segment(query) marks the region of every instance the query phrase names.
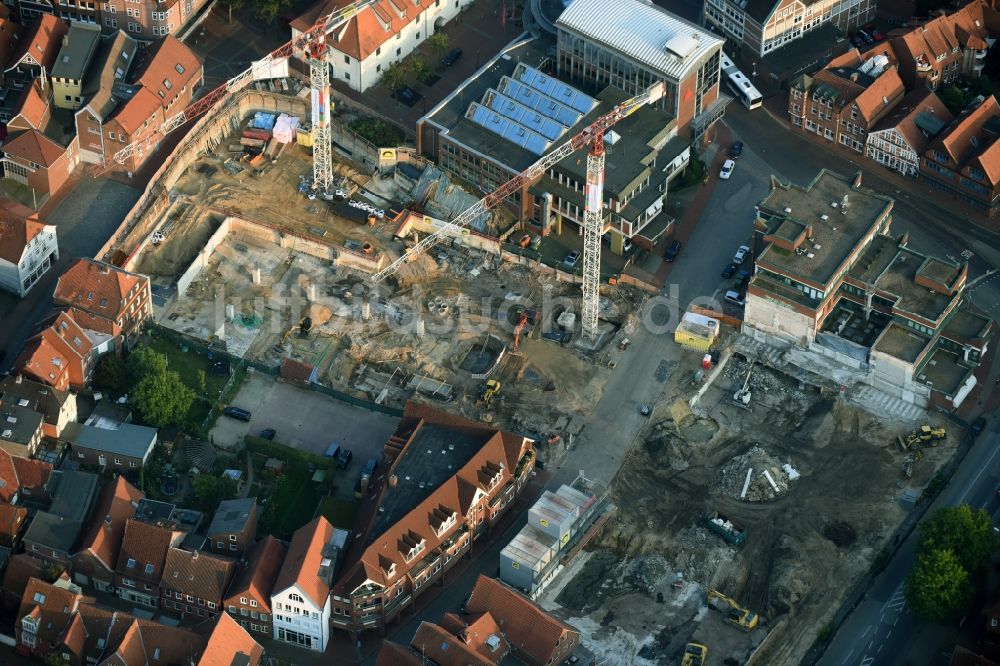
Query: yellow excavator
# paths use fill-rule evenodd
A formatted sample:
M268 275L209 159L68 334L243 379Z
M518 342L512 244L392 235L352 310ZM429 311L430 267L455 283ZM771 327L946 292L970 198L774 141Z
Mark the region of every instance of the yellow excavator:
M897 439L902 450L907 450L915 444L923 444L926 446L937 446L939 442L946 438L946 432L944 428L936 427L932 427L929 425L922 425L917 429L903 436L899 436Z
M686 645L682 661L680 666L705 666L708 652L708 648L704 645L692 642Z
M481 391L477 405L487 409L494 398L501 392L501 384L499 381L491 379L486 382Z
M759 625L759 618L757 614L743 608L732 599L718 591L710 588L707 593L707 602L709 606L725 614L729 622L742 629L747 632L753 631Z

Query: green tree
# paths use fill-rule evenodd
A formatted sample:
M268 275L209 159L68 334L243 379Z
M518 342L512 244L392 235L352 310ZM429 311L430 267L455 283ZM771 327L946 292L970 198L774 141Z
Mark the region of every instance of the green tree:
M443 57L450 47L450 41L447 35L442 32L437 32L429 37L426 41L433 53L438 57Z
M129 384L134 386L145 377L152 374L162 374L168 371L167 359L163 355L147 347L137 347L128 357L126 362L127 380Z
M203 511L214 511L222 501L235 498L238 491L237 483L231 479L203 474L194 477L192 485L194 493L198 503L198 508Z
M433 71L422 57L418 56L413 56L409 62L409 75L421 83L426 83L435 76Z
M177 372L165 371L148 373L133 387L130 398L144 422L155 427L181 424L194 399L194 392L182 382Z
M281 11L291 5L291 0L253 0L254 12L257 17L268 22L272 22L277 18Z
M205 395L207 391L206 386L206 373L204 369L199 369L197 374L198 390L199 395Z
M942 102L951 113L956 115L966 108L971 101L972 97L953 83L949 83L940 88L937 93Z
M409 75L406 67L401 62L395 62L389 64L385 69L382 75L382 82L391 92L395 92L406 85L408 80Z
M938 510L923 523L921 530L920 552L927 552L931 550L943 549L952 551L961 565L975 580L984 574L990 565L998 544L989 513L985 509L973 510L967 503L954 507L946 507Z
M64 567L55 563L49 563L42 569L41 574L42 579L46 582L51 583L55 582L62 574L64 570Z
M974 590L968 571L964 569L958 556L948 548L934 548L920 554L916 564L906 579L904 588L906 599L916 613L929 620L936 621L944 621L958 618L966 614L971 608L974 595Z
M65 666L69 663L68 659L65 659L62 652L54 651L48 654L41 662L46 666Z
M126 391L126 367L122 357L115 353L109 353L102 356L98 362L94 372L93 384L96 387L121 393Z

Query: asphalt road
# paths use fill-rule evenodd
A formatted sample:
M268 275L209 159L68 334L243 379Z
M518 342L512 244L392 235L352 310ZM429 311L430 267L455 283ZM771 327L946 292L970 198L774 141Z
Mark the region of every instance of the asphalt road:
M916 617L907 607L903 593L903 581L914 562L919 532L915 531L902 545L888 566L876 579L862 601L842 626L819 663L824 666L862 666L926 664L943 650L951 650L955 646L953 629L928 624ZM938 508L966 503L976 508L986 508L993 516L1000 506L996 493L1000 478L1000 435L996 431L1000 424L993 422L993 431L984 431L946 488L930 508L929 513Z

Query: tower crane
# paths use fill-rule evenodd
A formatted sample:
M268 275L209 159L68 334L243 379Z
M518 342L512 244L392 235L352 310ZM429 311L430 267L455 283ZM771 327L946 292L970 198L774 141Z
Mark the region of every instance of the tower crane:
M443 224L437 231L424 237L400 257L371 277L371 282L378 282L397 271L400 267L439 242L446 236L460 235L468 225L489 211L572 153L589 146L587 165L586 202L584 225L584 242L582 332L589 339L596 337L599 298L600 254L600 236L604 232L603 213L604 151L603 137L607 130L645 105L655 103L663 97L665 89L664 82L658 82L640 94L617 105L610 111L598 118L571 138L451 220Z
M314 166L313 183L316 188L325 191L329 189L332 177L332 149L329 131L329 70L325 58L328 36L364 9L379 0L355 0L355 2L335 10L319 19L312 27L252 64L245 70L171 116L147 135L127 145L94 167L92 174L96 177L111 169L114 164L123 164L139 150L143 143L149 145L181 126L209 111L227 97L243 90L255 80L268 77L274 66L296 53L303 53L309 64L312 111Z

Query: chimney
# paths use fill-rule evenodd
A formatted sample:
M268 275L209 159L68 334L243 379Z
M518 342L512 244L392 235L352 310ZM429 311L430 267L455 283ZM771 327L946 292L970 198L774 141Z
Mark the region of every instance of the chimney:
M192 560L194 560L198 559L199 554L197 550L194 550L192 554Z
M859 79L859 74L856 72L852 72L850 76L850 80L856 83Z
M69 45L69 38L68 34L64 35L62 39L62 43L63 47L65 47Z

